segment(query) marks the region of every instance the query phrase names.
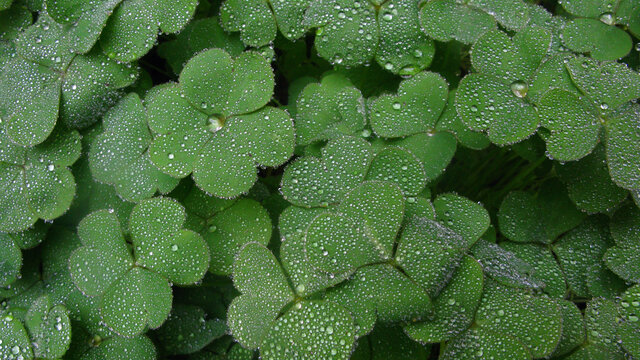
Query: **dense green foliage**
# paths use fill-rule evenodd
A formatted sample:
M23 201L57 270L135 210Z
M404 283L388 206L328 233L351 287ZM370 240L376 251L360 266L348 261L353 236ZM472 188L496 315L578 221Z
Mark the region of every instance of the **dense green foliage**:
M640 360L640 0L0 0L0 359L152 360L156 359L301 360L467 360L471 359Z

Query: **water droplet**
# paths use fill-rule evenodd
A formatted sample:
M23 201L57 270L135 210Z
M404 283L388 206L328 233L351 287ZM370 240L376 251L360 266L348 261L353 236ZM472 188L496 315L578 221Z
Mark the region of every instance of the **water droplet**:
M615 18L613 14L609 12L604 12L606 13L601 14L599 20L600 18L600 21L608 25L614 25L615 21Z
M524 98L527 94L528 90L528 86L525 82L518 80L512 83L510 87L511 87L511 89L514 94L515 95L520 98Z
M20 347L18 346L13 346L11 350L13 354L18 354L20 351Z
M175 156L173 155L175 154L169 153L168 156L169 159L172 160L173 160Z
M394 102L396 103L393 103L392 107L394 108L392 109L399 110L401 109L401 104L399 102Z
M178 250L178 246L175 244L174 243L171 247L171 249L174 253L175 252Z
M386 21L391 21L393 19L393 15L390 13L385 13L382 18Z
M210 231L208 232L215 232L217 230L217 226L213 225L211 225L208 230Z
M47 168L49 171L53 171L55 169L55 165L51 164L49 164Z
M607 110L609 108L608 104L604 103L602 103L601 102L600 107L603 110Z
M329 326L326 329L327 334L331 335L334 332L333 327Z
M209 118L209 123L208 127L210 132L216 132L220 130L223 126L224 125L224 121L223 120L216 117L213 117Z

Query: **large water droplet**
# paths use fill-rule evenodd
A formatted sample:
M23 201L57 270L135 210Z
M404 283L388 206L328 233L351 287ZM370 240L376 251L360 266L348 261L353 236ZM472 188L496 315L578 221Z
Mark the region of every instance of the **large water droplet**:
M614 25L615 21L615 18L613 14L609 12L604 12L606 13L601 14L599 20L600 18L600 21L608 25Z
M515 95L520 98L524 98L527 94L528 90L528 86L525 82L518 80L511 84L511 89L514 94Z

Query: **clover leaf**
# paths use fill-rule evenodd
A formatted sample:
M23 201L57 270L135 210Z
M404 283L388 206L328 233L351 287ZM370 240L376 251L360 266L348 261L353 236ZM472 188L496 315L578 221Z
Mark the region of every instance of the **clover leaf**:
M0 242L2 245L0 248L0 287L9 286L21 277L20 272L23 262L23 257L21 249L30 249L40 244L44 239L50 227L42 222L37 222L32 228L18 233L0 233Z
M505 2L497 1L473 1L460 2L453 0L429 0L420 7L420 21L423 31L430 37L440 41L456 40L466 44L475 43L478 38L486 32L496 28L496 21L506 28L512 30L517 30L521 28L529 21L530 11L524 2L518 1Z
M607 165L605 150L603 145L597 145L592 152L592 153L578 161L556 164L555 168L561 180L566 184L568 195L578 208L589 213L604 212L614 207L624 200L627 196L627 191L617 186L611 179Z
M350 81L341 73L330 73L322 77L320 83L312 82L305 86L297 99L295 124L297 145L307 145L315 141L335 139L343 135L357 135L366 127L365 101L360 91L352 85Z
M0 231L11 232L18 232L29 228L39 219L52 220L64 214L69 208L75 193L75 181L68 167L74 163L80 155L80 139L78 133L67 131L59 128L44 142L34 147L28 148L13 144L4 131L0 130L0 146L3 150L0 154L0 178L3 185L0 197Z
M71 341L71 326L67 309L62 305L53 305L46 295L34 301L22 322L16 318L9 312L4 311L0 312L2 325L0 332L0 338L4 340L0 347L0 355L8 359L21 357L25 359L57 359L63 356L68 349Z
M434 43L420 29L418 14L418 5L415 1L407 0L373 1L351 0L322 0L311 3L305 14L305 23L310 27L316 27L316 40L315 45L319 55L335 65L352 66L364 64L374 59L386 70L402 75L414 75L429 66L435 53Z
M272 228L271 219L267 211L257 201L247 198L228 200L211 197L194 186L183 200L187 214L187 220L186 227L199 233L208 244L211 254L215 254L211 260L209 271L215 274L224 275L231 275L234 260L239 249L246 244L252 242L259 243L266 246L271 238Z
M80 360L98 360L102 359L113 360L124 360L129 358L133 358L143 360L151 360L157 358L157 353L153 342L146 336L140 335L132 338L118 337L113 337L104 340L100 339L100 341L81 355Z
M399 326L389 326L379 325L367 336L359 339L358 344L351 357L352 360L362 360L383 359L392 358L398 354L402 354L405 359L417 360L427 358L429 353L430 347L416 343L404 334L402 330Z
M457 335L445 343L441 358L448 359L476 358L486 356L498 358L521 359L528 359L532 356L541 357L552 353L561 339L563 318L560 306L550 299L533 296L525 291L504 286L488 280L479 304L472 294L466 303L457 304L457 300L463 301L461 297L455 298L445 298L449 308L468 306L471 313L467 315L465 322L470 323L468 316L474 316L473 323L467 330L458 326L452 335ZM410 336L416 335L418 341L431 341L428 322L408 329ZM418 329L422 325L424 332L413 331Z
M614 1L606 0L584 1L568 0L560 3L566 10L577 17L566 25L563 31L564 42L572 51L587 53L593 58L599 60L616 60L628 54L632 46L632 39L626 32L614 25L627 23L628 19L638 15L638 9L634 12L630 1Z
M304 14L311 1L307 0L294 1L278 0L273 1L263 0L251 0L247 1L231 0L225 0L220 9L220 17L223 27L228 31L240 31L242 41L248 46L259 47L272 42L276 37L277 30L289 40L295 40L304 35L307 30L304 20Z
M273 73L265 58L254 52L246 52L234 59L222 49L211 49L199 54L188 62L181 73L179 85L166 85L155 88L147 97L146 104L150 127L157 135L149 149L151 160L163 173L181 178L193 173L193 179L202 190L220 197L235 197L249 190L257 178L256 164L263 166L279 166L293 154L294 140L293 123L288 114L282 110L265 105L270 100L273 89Z
M137 77L137 69L129 65L117 63L94 51L84 55L75 55L70 50L71 40L66 36L65 29L50 18L46 13L42 13L37 22L25 30L16 41L17 56L5 64L0 81L2 92L0 92L0 112L6 132L12 141L25 146L31 146L41 143L51 134L59 118L69 127L85 127L96 121L101 114L121 96L121 89L132 84Z
M182 285L191 284L201 279L208 268L210 255L205 242L198 234L181 228L185 220L184 208L176 202L165 198L157 198L141 202L132 211L129 225L134 249L134 256L127 247L116 216L108 211L99 211L90 215L81 222L78 231L84 246L73 252L69 261L72 277L76 285L85 295L99 298L101 316L105 323L117 333L129 337L140 334L146 327L157 328L165 321L171 308L172 296L169 282Z
M350 314L342 307L329 301L295 299L282 268L270 251L260 244L248 243L239 253L234 266L234 285L243 293L233 301L229 308L228 323L232 334L246 347L260 349L261 356L266 359L329 357L340 359L348 359L354 340L353 320Z
M227 329L225 323L219 319L206 319L206 313L200 308L193 305L179 304L175 304L168 319L159 329L155 331L155 335L167 354L172 355L193 353L203 348L215 339L224 335Z
M638 356L640 353L640 349L638 340L640 340L640 325L638 324L640 301L640 286L634 285L621 295L619 311L622 316L623 321L618 328L618 336L621 341L622 348L624 349L633 356Z
M219 48L223 49L233 56L238 56L245 49L237 34L229 34L224 31L220 25L218 17L209 17L207 18L194 20L187 24L184 29L177 34L175 40L164 42L158 45L157 51L160 56L166 59L169 65L175 74L179 74L188 60L203 50L211 48Z
M377 151L363 138L344 137L327 142L326 146L322 148L322 159L311 156L306 156L298 159L288 165L282 178L281 191L285 199L295 205L307 207L327 206L338 201L348 192L366 180L392 181L398 184L406 195L417 195L426 185L424 167L418 158L410 152L402 148L393 146L383 146Z
M103 121L104 132L94 138L88 155L91 172L97 181L114 186L118 195L129 201L137 202L151 197L158 191L165 194L173 190L178 183L177 179L164 174L152 164L148 149L153 140L151 132L147 124L147 114L140 98L134 92L125 97L105 114Z
M555 240L558 236L575 227L583 220L584 215L578 211L569 198L563 185L558 180L551 180L544 183L537 196L521 191L513 191L505 197L498 213L498 222L501 233L511 241L524 243L529 242L549 243Z
M611 235L615 241L616 246L609 248L604 255L604 260L607 265L612 271L625 280L636 283L640 283L640 269L634 265L640 257L640 239L637 228L640 223L640 209L632 204L628 203L619 208L615 213L611 221L610 226Z
M476 72L466 76L460 83L456 98L456 109L462 120L471 130L486 131L491 141L498 145L506 145L523 140L535 132L539 123L538 116L533 106L528 102L527 97L537 70L543 61L551 43L550 33L542 28L531 26L523 29L510 38L503 32L496 30L486 32L473 46L471 54L471 61Z
M46 0L47 10L54 20L68 28L72 39L78 40L72 50L78 53L86 53L99 40L103 51L111 58L126 62L136 60L148 52L154 44L160 32L167 34L180 31L192 17L196 9L197 1L193 0L165 1L153 2L145 0L103 0L91 2L72 0Z
M552 249L564 273L568 288L578 297L600 296L611 298L624 287L624 282L606 268L603 258L605 252L614 244L605 222L601 217L593 216L585 220L582 225L565 234L554 243Z

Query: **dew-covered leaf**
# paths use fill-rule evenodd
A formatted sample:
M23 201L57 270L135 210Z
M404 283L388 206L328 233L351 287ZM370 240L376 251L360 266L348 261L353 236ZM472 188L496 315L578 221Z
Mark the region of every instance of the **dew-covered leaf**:
M450 193L438 196L433 203L436 213L436 218L440 223L453 230L463 237L468 247L471 247L489 227L490 223L489 215L482 205L474 202L464 197Z
M505 334L518 339L526 346L534 357L543 357L551 354L560 340L562 332L562 316L559 305L554 301L544 297L535 297L522 290L505 287L494 283L487 287L475 317L475 321L478 325L491 331Z
M440 75L430 72L423 72L407 80L403 81L400 85L397 95L384 95L373 100L369 105L370 118L372 129L377 135L388 138L401 137L431 131L434 127L447 102L448 85Z
M4 358L9 359L21 356L26 359L33 359L33 351L30 339L22 323L16 318L10 314L4 313L0 313L0 338L3 342L0 346L0 355Z
M352 316L342 306L326 301L304 301L296 304L281 317L276 320L266 336L260 351L262 358L277 360L287 358L319 358L348 359L355 341Z
M600 60L616 60L623 57L628 54L632 47L632 41L630 36L623 30L614 26L609 25L599 20L584 18L578 18L570 22L564 27L563 34L564 43L573 51L583 53L588 53L593 59Z
M128 200L137 202L153 196L163 186L166 193L177 185L177 181L161 173L150 161L148 147L152 140L152 136L147 126L145 110L140 99L136 94L132 93L125 97L114 107L108 111L103 120L104 126L104 132L96 137L90 151L89 156L91 171L94 177L101 182L114 185L118 194ZM168 186L164 187L165 182Z
M525 360L531 359L531 354L522 342L511 336L491 331L483 327L471 328L461 335L446 344L441 359L445 360L493 358L498 359Z
M551 251L537 244L521 244L509 242L504 242L499 245L506 250L512 253L517 257L532 266L533 270L533 276L544 281L544 287L543 291L550 296L554 298L564 298L567 292L567 288L562 270L556 261Z
M640 340L640 325L638 321L640 314L640 286L635 285L623 293L620 300L620 306L619 311L623 321L619 324L618 335L622 343L623 348L634 357L640 355L640 343L637 341Z
M320 83L313 82L305 86L297 99L295 120L297 144L306 145L319 140L328 140L340 137L342 135L355 135L363 129L366 123L364 99L360 91L352 85L350 81L343 75L339 73L333 73L323 77Z
M69 311L62 305L53 305L48 296L43 296L34 302L26 315L25 322L30 335L34 350L34 354L36 358L54 359L62 357L69 348L71 341L71 325L69 317Z
M560 300L559 304L561 308L562 316L562 336L558 345L554 351L552 356L560 356L565 355L584 342L585 338L584 320L581 312L577 305L567 300Z
M440 41L445 41L456 40L466 44L473 43L485 32L496 28L496 22L492 16L474 7L459 3L454 0L433 0L427 2L420 10L420 20L423 31L429 36Z
M600 126L599 116L594 106L589 100L564 90L558 89L551 89L538 102L538 112L541 122L541 126L550 131L544 136L550 156L559 161L572 161L577 160L590 153L598 142Z
M637 191L640 187L640 168L638 165L640 162L640 105L635 104L625 108L610 118L605 124L606 135L607 163L611 178L617 185L626 189ZM640 87L640 78L635 81Z
M631 282L640 283L640 269L637 264L640 259L640 209L629 202L616 211L610 224L611 234L616 243L616 246L609 248L606 252L603 259L609 269L624 279Z
M614 62L599 62L590 58L581 57L569 60L566 64L568 70L575 85L590 98L592 102L604 110L609 109L614 109L631 100L640 97L640 74L632 70L625 64Z
M462 236L432 220L414 217L405 226L401 235L395 259L407 275L424 289L432 296L437 295L446 284L457 267L467 246Z
M463 258L460 265L447 285L433 301L434 311L434 318L421 322L412 322L404 326L404 330L410 338L422 343L436 343L446 341L457 336L466 330L472 322L477 307L481 298L484 280L481 265L474 259L468 256Z
M202 279L209 267L210 257L209 249L206 243L198 233L182 228L186 217L184 207L176 201L168 198L155 198L141 202L133 209L130 219L130 227L133 244L135 248L136 264L152 270L165 277L174 283L182 285L192 284Z
M480 150L486 148L490 143L485 134L484 134L470 130L462 121L455 108L455 100L456 90L450 92L448 102L436 126L436 130L441 131L439 132L446 131L453 133L461 145L476 150ZM439 136L438 132L433 136Z
M157 329L167 318L171 309L172 299L171 287L165 278L151 271L137 267L129 271L106 290L100 299L100 314L107 325L114 331L122 336L132 337L144 332L146 326Z
M518 257L513 253L506 250L496 244L491 243L484 239L480 239L471 250L472 255L480 262L486 275L501 284L504 284L511 287L539 289L544 287L545 283L533 275L535 271L533 266Z
M498 220L501 233L511 240L518 242L535 242L550 243L558 236L578 225L585 216L575 206L567 195L563 185L558 180L551 180L544 183L537 196L521 191L513 191L503 200L498 213Z
M588 343L596 345L608 353L608 358L613 359L623 358L623 351L620 347L619 342L619 338L617 332L620 315L619 310L620 305L610 300L600 298L596 298L588 303L584 313L586 333Z
M156 359L157 354L153 342L145 336L141 335L132 338L120 337L112 337L102 342L99 346L90 348L81 358L81 360L102 360L106 359L113 360L125 360L129 359L150 360Z
M225 323L219 319L208 319L204 311L195 305L175 304L166 322L154 333L166 354L173 355L194 353L206 346L214 340L224 335L227 329Z
M22 265L22 254L20 249L9 235L5 233L0 233L0 286L4 287L12 283L20 276L20 272Z
M392 182L399 186L405 195L416 195L422 191L426 185L426 174L422 162L412 153L401 148L393 146L389 146L379 151L372 160L365 178L367 180L374 180Z
M591 154L578 161L561 164L556 164L555 168L560 178L567 186L568 195L578 208L589 213L604 212L613 208L627 197L627 191L619 187L611 180L607 166L605 150L604 146L597 146Z
M350 190L354 188L364 179L369 165L373 157L373 151L371 147L365 140L357 138L341 138L329 142L322 150L322 159L308 156L300 158L288 165L282 178L281 190L285 199L295 205L309 207L325 206L338 201Z
M602 258L605 252L612 242L611 237L606 226L602 218L594 217L589 217L580 226L570 231L561 237L553 246L553 250L565 275L568 287L575 295L588 298L591 294L587 286L588 278L590 275L590 267L599 267L604 268L604 264ZM596 281L599 279L592 279Z

